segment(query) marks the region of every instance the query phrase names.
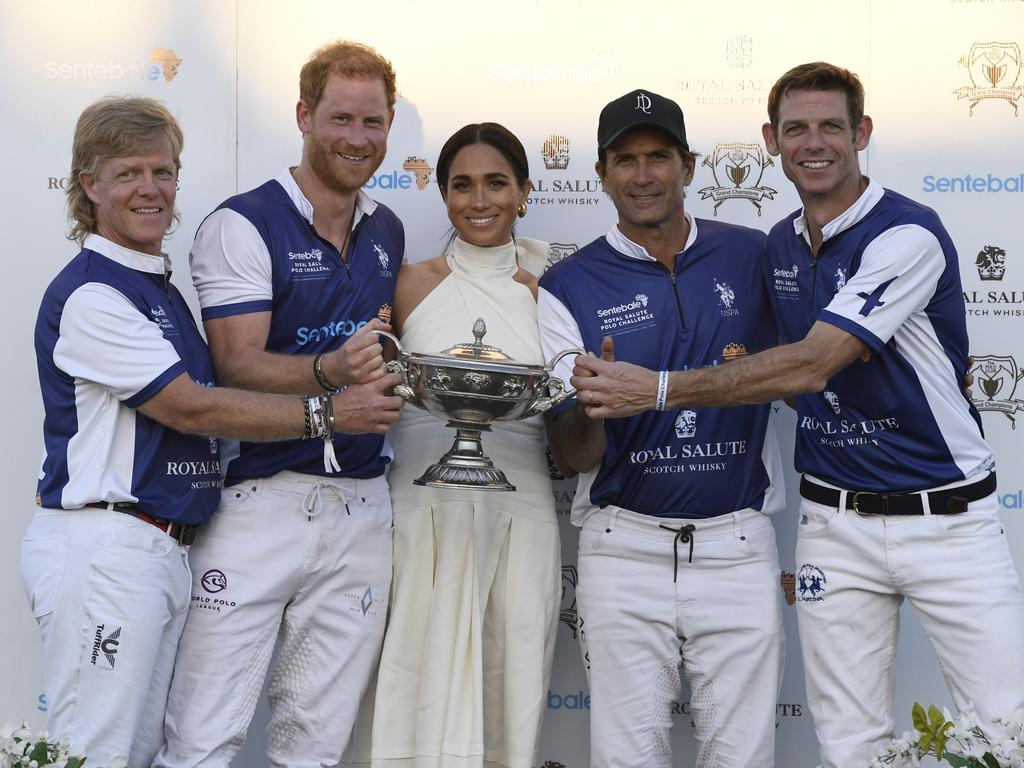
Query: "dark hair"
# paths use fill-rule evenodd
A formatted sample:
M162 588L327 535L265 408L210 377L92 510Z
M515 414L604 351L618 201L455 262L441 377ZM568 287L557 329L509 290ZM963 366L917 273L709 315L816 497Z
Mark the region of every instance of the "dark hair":
M390 62L369 46L352 41L340 40L325 45L315 51L301 69L299 83L300 98L312 113L320 101L330 75L337 75L349 78L380 78L383 83L389 108L394 109L397 94L395 73Z
M499 123L484 122L466 125L454 133L444 144L438 156L436 171L437 182L443 194L446 190L452 163L459 150L467 146L480 143L486 144L499 151L509 163L514 173L517 183L521 186L529 180L529 165L525 150L519 139L510 131Z
M675 147L684 165L691 163L695 165L698 157L700 157L700 153L691 151L676 142ZM607 148L603 147L599 147L598 152L598 163L604 168L606 161ZM624 135L629 132L624 132Z
M771 89L768 98L767 105L769 120L773 130L777 130L781 101L789 92L800 90L827 91L841 91L846 97L851 129L855 132L863 117L865 97L863 85L857 75L846 69L821 61L799 65L791 69L778 79Z

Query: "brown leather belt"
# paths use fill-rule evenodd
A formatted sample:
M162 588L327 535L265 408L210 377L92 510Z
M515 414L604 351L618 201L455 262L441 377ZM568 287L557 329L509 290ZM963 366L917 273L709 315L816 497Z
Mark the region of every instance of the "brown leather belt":
M954 514L966 511L970 502L979 500L992 494L997 488L996 474L992 472L982 479L970 484L937 491L914 493L894 493L890 494L860 491L847 491L845 507L863 515L875 514L886 515L923 515L928 511L932 514ZM838 507L841 491L819 485L805 476L801 478L800 493L803 498L831 507ZM926 510L922 500L926 496L928 500L928 510Z
M200 526L179 523L155 517L137 508L133 503L125 502L93 502L85 504L85 507L111 510L124 513L157 527L182 546L188 546L193 544Z

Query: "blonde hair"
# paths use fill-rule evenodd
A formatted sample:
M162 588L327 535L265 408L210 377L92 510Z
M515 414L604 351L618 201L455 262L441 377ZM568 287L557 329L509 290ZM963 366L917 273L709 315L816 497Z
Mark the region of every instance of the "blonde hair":
M88 197L80 179L81 174L95 176L103 160L140 154L161 139L168 139L176 168L181 169L180 156L183 146L183 133L176 119L164 105L153 99L141 97L112 97L103 98L87 107L77 121L73 142L71 167L66 195L68 213L72 226L67 235L68 239L81 243L88 234L96 231L97 222L93 203ZM178 220L177 211L173 217Z
M325 45L315 51L300 70L299 91L300 98L312 113L321 99L328 79L333 74L349 77L380 78L384 86L389 108L393 110L397 96L395 72L390 62L371 47L358 42L339 40Z

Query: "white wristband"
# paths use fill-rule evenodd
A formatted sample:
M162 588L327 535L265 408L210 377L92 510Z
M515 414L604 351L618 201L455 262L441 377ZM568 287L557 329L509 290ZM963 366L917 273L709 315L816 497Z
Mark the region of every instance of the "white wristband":
M669 373L666 369L659 372L658 387L655 406L655 410L660 411L666 410L668 389L668 377Z

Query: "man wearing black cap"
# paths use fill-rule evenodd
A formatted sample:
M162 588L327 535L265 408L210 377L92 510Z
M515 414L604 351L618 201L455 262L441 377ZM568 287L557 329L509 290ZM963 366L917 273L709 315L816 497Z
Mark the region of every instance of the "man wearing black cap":
M779 567L773 529L767 514L782 506L781 470L767 405L730 409L665 409L663 394L657 410L615 420L590 419L581 403L569 402L558 408L549 434L556 449L581 474L571 516L580 527L578 603L581 640L591 685L591 761L594 766L671 766L671 711L681 692L680 666L691 692L690 711L701 746L696 765L723 768L770 768L774 763L774 718L782 656L782 630L778 589ZM599 118L597 171L619 217L609 232L549 269L540 282L538 312L545 355L573 346L599 352L606 360L615 357L656 371L711 366L772 346L776 335L759 264L766 236L757 231L692 217L684 208L684 189L694 174L695 156L688 148L682 112L676 102L640 89L607 104ZM568 378L572 365L564 361L556 374Z

